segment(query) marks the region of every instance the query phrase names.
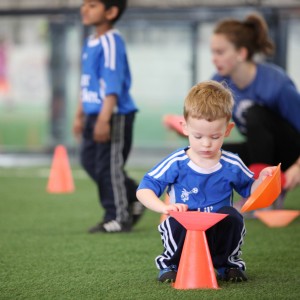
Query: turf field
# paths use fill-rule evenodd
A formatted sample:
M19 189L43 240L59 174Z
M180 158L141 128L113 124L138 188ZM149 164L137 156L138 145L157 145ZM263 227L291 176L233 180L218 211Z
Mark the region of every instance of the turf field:
M102 234L90 235L86 233L86 229L98 221L101 213L97 203L95 187L80 169L73 169L76 191L71 194L54 195L45 193L49 168L7 169L0 168L0 299L175 299L299 299L300 291L300 218L293 221L287 228L268 228L257 220L246 220L247 234L242 256L247 263L247 271L250 281L237 284L220 283L220 290L195 290L181 291L173 289L170 285L156 282L157 271L154 264L154 257L161 252L162 248L159 235L156 229L160 215L148 211L133 232L125 234ZM288 195L285 208L300 209L300 188ZM145 170L130 170L130 174L139 181Z

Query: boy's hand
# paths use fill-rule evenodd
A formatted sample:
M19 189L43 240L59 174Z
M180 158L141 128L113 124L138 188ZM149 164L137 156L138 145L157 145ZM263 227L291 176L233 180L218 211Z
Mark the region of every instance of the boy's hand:
M277 167L275 166L273 167L267 167L265 168L260 172L258 180L261 182L266 178L269 176L273 176L272 175L276 169Z
M263 169L260 173L258 179L256 179L252 185L251 190L251 194L255 191L258 186L263 182L263 180L269 176L272 176L277 167L275 166L273 167L268 167Z
M106 142L110 140L110 133L111 129L110 124L111 123L103 121L100 119L98 119L95 125L94 130L93 136L95 141L98 142L102 143Z
M176 204L170 204L166 205L164 210L163 213L168 215L170 211L183 212L187 211L188 209L188 205L184 204L174 203Z
M259 179L261 179L263 181L266 177L271 176L272 176L272 175L275 171L277 167L269 167L262 169L262 170L259 174Z
M102 109L99 114L95 125L94 130L93 137L95 142L103 143L108 142L111 138L111 126L110 122L112 118L113 112L117 104L117 96L113 94L111 95L107 95L103 101L103 104Z

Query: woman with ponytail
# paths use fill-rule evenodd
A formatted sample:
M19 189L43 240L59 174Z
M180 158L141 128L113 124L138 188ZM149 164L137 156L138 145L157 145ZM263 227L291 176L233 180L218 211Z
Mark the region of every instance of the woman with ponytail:
M213 79L220 82L226 82L233 93L235 102L233 118L238 129L245 137L245 142L234 144L224 144L223 149L237 153L248 166L252 164L261 164L276 165L280 163L285 176L284 191L291 190L300 184L300 94L295 85L283 69L271 63L260 62L256 59L272 55L274 51L274 46L268 34L268 27L264 19L259 14L251 14L243 20L227 19L220 21L215 28L211 40L212 59L218 73L214 75Z

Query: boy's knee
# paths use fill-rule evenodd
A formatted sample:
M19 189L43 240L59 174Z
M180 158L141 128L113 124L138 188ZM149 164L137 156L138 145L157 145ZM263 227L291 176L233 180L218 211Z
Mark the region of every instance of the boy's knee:
M225 206L221 208L216 212L218 213L227 214L228 216L224 219L223 220L227 222L236 223L243 223L243 217L234 207L230 206Z
M240 214L237 210L237 209L232 206L224 206L220 208L217 212L218 213L222 213L232 215L240 215Z

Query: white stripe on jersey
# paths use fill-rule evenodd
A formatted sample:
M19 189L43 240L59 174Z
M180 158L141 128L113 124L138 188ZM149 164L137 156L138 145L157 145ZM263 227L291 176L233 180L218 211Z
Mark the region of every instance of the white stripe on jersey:
M248 170L247 166L246 166L239 156L230 152L223 150L222 149L222 154L226 154L224 155L234 158L240 162L243 168L246 168L244 169Z
M237 161L226 157L222 155L221 158L222 159L230 163L238 166L247 176L251 178L253 177L253 173L246 168L245 170L245 167L241 161Z
M105 63L104 65L106 68L109 67L109 60L110 62L109 53L109 48L108 43L105 36L101 36L101 41L104 53L104 59Z
M172 155L168 158L163 161L157 168L152 171L153 172L148 173L149 176L153 176L153 175L161 170L164 166L164 165L168 163L168 161L169 161L175 157L176 157L184 153L185 151L183 150L181 150L177 152Z
M163 173L165 173L166 170L169 169L172 164L177 161L185 160L189 157L187 155L183 155L185 156L174 158L173 160L169 161L169 163L163 168L162 169L159 173L154 176L155 179L156 177L156 179L160 177Z
M110 57L109 66L111 70L115 70L116 68L116 47L115 40L112 33L111 32L107 34L108 40L109 41Z
M99 85L100 89L99 91L101 99L104 99L106 95L105 90L106 92L106 85L104 80L102 79L99 80Z

